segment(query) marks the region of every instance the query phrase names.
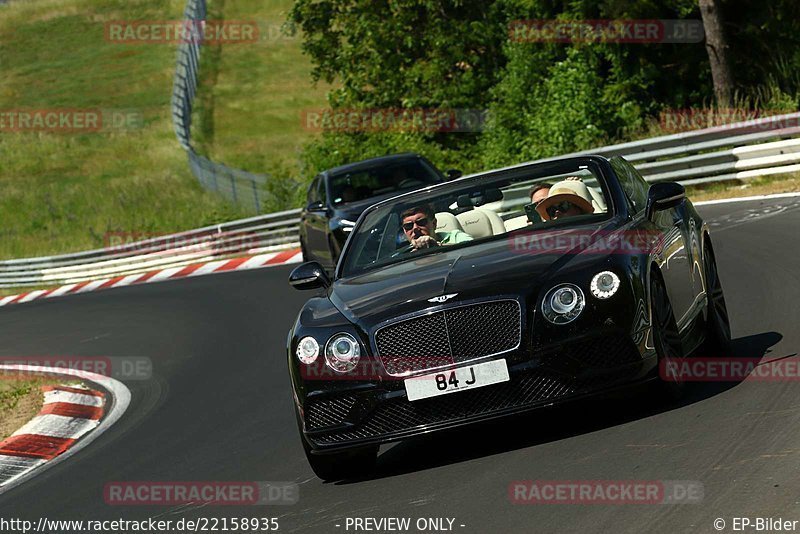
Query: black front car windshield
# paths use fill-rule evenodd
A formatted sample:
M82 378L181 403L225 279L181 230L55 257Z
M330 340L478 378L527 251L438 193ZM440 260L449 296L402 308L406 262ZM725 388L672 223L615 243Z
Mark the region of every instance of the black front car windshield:
M333 204L338 205L365 200L373 197L395 192L400 192L441 182L442 178L431 168L422 161L416 160L404 161L340 173L332 176L331 185Z
M419 255L434 253L450 247L469 247L521 230L533 230L569 227L604 220L612 215L612 205L607 184L595 161L578 159L564 162L528 166L460 180L382 203L368 211L354 232L344 253L340 276L352 276L371 269L407 260Z

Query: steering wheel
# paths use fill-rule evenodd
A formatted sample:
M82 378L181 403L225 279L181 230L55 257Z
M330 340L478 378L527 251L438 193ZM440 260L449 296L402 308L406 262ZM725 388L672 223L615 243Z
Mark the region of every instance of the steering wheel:
M393 258L413 251L414 249L413 245L409 243L396 251L389 257Z

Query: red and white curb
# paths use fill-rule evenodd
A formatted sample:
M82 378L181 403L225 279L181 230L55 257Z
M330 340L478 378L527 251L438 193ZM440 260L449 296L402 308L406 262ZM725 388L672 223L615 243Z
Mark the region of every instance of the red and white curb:
M64 386L44 387L44 404L38 415L0 444L0 494L21 483L44 469L62 461L86 446L119 419L128 407L130 400L130 392L123 384L112 378L83 371L24 365L0 365L0 371L21 372L26 376L37 374L51 374L79 378L101 386L109 393L110 399L101 391L89 388Z
M98 426L104 412L105 394L95 390L63 386L45 386L43 407L38 415L8 438L0 442L0 486L52 459L69 449L78 439Z
M50 298L111 288L121 287L136 284L147 283L226 272L263 268L292 263L298 263L302 261L302 254L299 248L284 251L210 262L196 263L184 266L151 271L143 273L69 284L51 290L37 290L15 295L0 298L0 307L15 304L24 303L43 298Z

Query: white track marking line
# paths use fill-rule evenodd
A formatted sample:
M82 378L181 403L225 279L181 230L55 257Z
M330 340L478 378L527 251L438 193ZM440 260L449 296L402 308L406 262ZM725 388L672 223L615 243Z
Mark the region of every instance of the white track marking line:
M77 377L94 384L109 393L106 412L104 417L95 429L60 455L48 461L30 465L27 469L0 483L0 495L38 474L65 460L86 447L101 435L120 419L129 406L131 398L130 390L121 382L112 378L89 372L70 369L61 369L49 367L24 365L0 365L0 369L12 371L24 371L30 373L41 373L59 376Z
M774 199L783 198L788 198L800 196L800 192L792 192L788 193L784 193L765 195L761 195L745 197L737 197L725 199L720 199L704 201L693 202L694 206L710 205L727 203Z

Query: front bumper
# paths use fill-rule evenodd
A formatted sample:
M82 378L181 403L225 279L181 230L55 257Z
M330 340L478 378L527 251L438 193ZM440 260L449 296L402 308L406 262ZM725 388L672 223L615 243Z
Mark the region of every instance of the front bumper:
M430 432L503 416L596 394L630 383L640 382L652 377L656 364L656 355L642 354L627 335L590 338L538 351L535 358L520 362L518 358L508 357L510 381L466 391L410 402L402 382L363 384L350 390L308 397L303 407L304 436L314 451L323 452L363 445L393 442Z

